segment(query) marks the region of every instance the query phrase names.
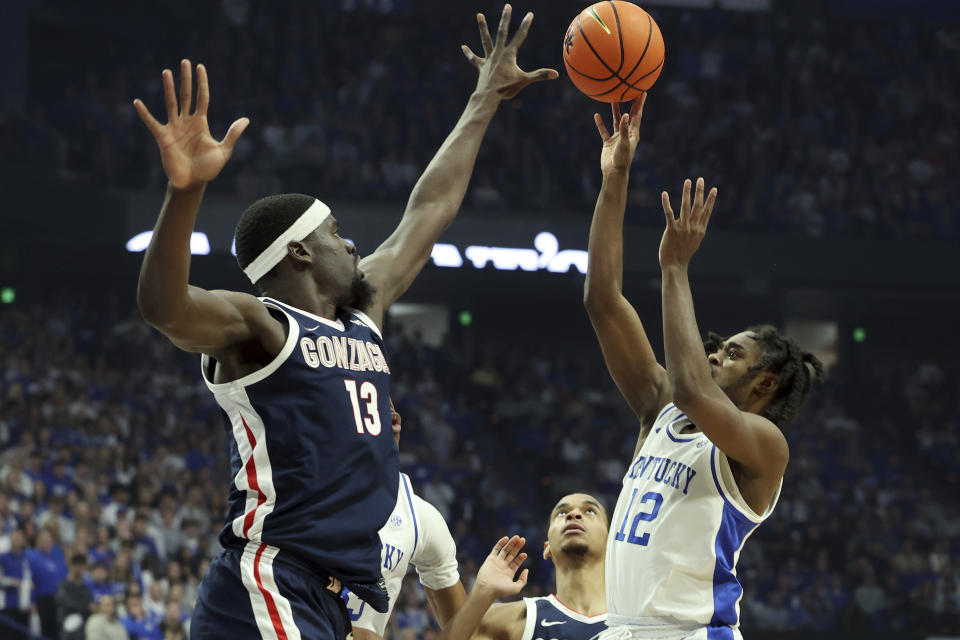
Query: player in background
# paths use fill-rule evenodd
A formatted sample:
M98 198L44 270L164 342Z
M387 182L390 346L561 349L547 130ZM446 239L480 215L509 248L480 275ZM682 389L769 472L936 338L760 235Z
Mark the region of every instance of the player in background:
M380 538L383 543L381 568L389 598L389 606L387 612L378 612L347 589L343 594L352 623L354 640L374 640L383 638L392 611L399 598L401 587L409 565L415 566L429 604L442 629L463 604L466 594L459 577L455 543L443 518L437 509L414 493L409 478L401 472L396 507L380 531ZM392 432L398 448L403 419L395 409L391 397Z
M622 293L622 234L629 170L638 143L644 95L623 116L614 104L612 136L598 114L594 117L602 139L601 166L603 180L590 231L588 271L583 298L612 378L640 421L640 436L614 514L606 554L609 637L713 639L739 637L739 601L743 592L736 576L736 561L747 536L770 515L777 501L789 455L787 442L780 428L795 417L814 381L823 379L821 362L769 325L752 327L725 340L714 334L703 344L696 322L686 267L704 237L718 191L712 188L704 198L704 181L699 178L692 199L690 180L684 182L679 218L675 217L666 191L661 196L667 224L659 249L666 369L658 363L638 315Z
M564 496L551 511L543 556L553 562L556 575L556 595L525 598L521 601L494 604L497 598L518 594L526 583L527 569L523 571L516 583L512 579L526 557L525 553L517 555L525 542L524 538L501 539L480 569L474 586L462 607L441 633L441 639L466 640L471 637L475 640L590 640L606 629L606 600L604 590L604 568L608 521L606 510L590 494L577 493Z
M481 140L500 103L533 82L557 77L556 70L521 71L515 59L533 16L527 13L513 39L507 40L511 9L506 5L494 42L481 14L478 18L484 50L482 59L463 46L465 56L479 71L478 83L457 123L417 182L397 228L374 253L360 261L354 246L342 239L328 207L311 196L284 194L257 201L244 212L237 226L237 262L263 298L240 292L206 290L189 284L190 239L206 184L219 174L249 121L243 117L232 124L222 142L212 137L206 120L210 94L206 70L198 65L197 103L193 110L192 66L183 60L179 101L171 71L163 70L162 79L168 122L160 125L139 99L133 105L156 140L169 185L141 270L137 298L143 317L183 350L202 354L202 376L223 410L231 448L233 479L230 487L228 519L220 535L225 550L212 564L201 584L191 630L192 638L344 638L351 624L340 594L343 583L377 610L387 610L387 598L380 572L380 529L395 506L398 488L397 450L390 433L381 427L389 421L389 370L379 329L385 310L407 289L430 255L433 244L456 215L469 182Z

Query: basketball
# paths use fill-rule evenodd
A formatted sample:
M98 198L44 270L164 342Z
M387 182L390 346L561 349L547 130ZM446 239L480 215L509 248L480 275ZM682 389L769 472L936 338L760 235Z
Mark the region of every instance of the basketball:
M663 67L665 56L665 46L659 27L649 14L637 5L623 0L606 0L589 6L576 16L566 32L563 43L563 56L568 75L576 87L589 97L599 101L611 103L631 100L650 88L656 81Z

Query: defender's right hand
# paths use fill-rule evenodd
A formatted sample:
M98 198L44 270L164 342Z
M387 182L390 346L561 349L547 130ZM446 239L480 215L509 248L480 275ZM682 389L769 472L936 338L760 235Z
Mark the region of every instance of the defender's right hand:
M475 588L487 590L497 598L511 596L520 592L526 584L529 570L525 568L516 581L514 576L527 557L527 553L519 553L526 541L524 537L514 536L511 538L503 537L496 544L478 571Z
M195 111L190 113L192 101L192 67L190 61L185 59L181 64L181 85L179 103L175 94L173 72L166 68L162 73L162 77L168 122L164 125L158 122L140 99L134 100L134 106L138 114L153 135L160 150L163 168L172 186L178 190L205 185L217 176L230 158L235 144L249 123L249 119L244 117L233 122L223 140L218 142L210 134L207 118L209 99L209 86L205 67L201 64L197 66L198 86L198 97Z
M612 136L608 131L600 114L594 114L594 120L603 141L601 156L601 170L604 175L608 173L629 171L639 139L639 129L642 118L643 108L647 95L645 91L642 95L632 101L629 113L621 115L618 103L613 103L612 107L613 117L612 125L614 130Z

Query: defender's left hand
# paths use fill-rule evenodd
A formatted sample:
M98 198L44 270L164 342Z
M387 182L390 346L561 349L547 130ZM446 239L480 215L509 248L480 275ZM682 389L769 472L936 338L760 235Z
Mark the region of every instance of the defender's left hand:
M483 14L476 14L485 58L477 57L466 44L461 46L464 55L480 72L476 91L494 91L502 98L512 98L527 85L535 82L557 78L559 74L555 69L543 68L528 72L521 70L517 63L517 50L526 37L533 18L533 12L527 13L513 37L508 44L507 37L512 10L511 5L505 4L497 32L496 43L492 40Z
M686 179L683 186L680 217L676 219L667 191L661 193L662 205L666 220L666 226L659 249L659 257L661 268L672 266L686 266L699 247L707 228L717 196L717 189L712 187L704 201L704 178L697 178L696 191L692 201L690 196L691 180Z
M498 541L478 571L475 587L489 592L498 598L515 595L521 591L527 582L529 570L525 568L515 581L514 577L528 554L520 552L526 541L523 537L515 535L508 539L505 535Z

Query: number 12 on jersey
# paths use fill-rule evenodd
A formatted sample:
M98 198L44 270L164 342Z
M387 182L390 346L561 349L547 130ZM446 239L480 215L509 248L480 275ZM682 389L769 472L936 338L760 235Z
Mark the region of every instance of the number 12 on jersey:
M634 488L628 508L619 530L615 536L615 540L643 546L648 546L650 534L644 533L638 536L637 531L638 526L641 521L653 521L657 516L663 501L663 496L658 492L651 491L644 494L638 504L639 508L649 502L653 502L652 508L648 511L641 511L636 514L632 522L629 534L625 533L627 522L629 518L639 489Z
M378 407L378 396L376 386L371 381L365 381L360 385L358 393L357 381L348 378L344 382L346 390L349 394L356 423L357 433L362 434L366 432L374 436L381 434L381 422ZM361 415L360 400L365 401L366 416Z

